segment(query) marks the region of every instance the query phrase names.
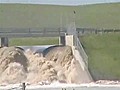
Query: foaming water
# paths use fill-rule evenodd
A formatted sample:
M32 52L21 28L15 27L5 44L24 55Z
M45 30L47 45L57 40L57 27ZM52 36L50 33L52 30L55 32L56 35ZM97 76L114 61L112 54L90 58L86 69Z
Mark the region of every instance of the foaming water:
M78 63L78 62L73 59L73 57L71 47L67 46L63 47L56 47L52 50L48 52L44 58L42 54L43 53L33 53L35 52L30 50L32 49L26 49L26 50L23 54L23 51L18 48L10 47L1 49L1 56L0 60L1 62L0 66L1 71L0 78L0 84L13 84L18 83L27 82L30 84L35 84L48 85L52 83L53 82L57 81L61 83L82 83L80 80L79 74L80 72L78 69L79 64Z
M8 87L20 86L20 84L15 84L18 83L26 82L26 86L27 84L29 88L36 87L58 87L64 87L62 88L69 87L96 87L94 86L101 87L120 87L120 82L118 81L101 80L94 82L78 82L80 81L79 76L78 78L80 72L78 68L79 64L73 59L72 52L70 47L58 47L60 48L55 48L55 50L49 52L46 56L47 57L43 57L42 53L38 53L34 54L34 52L29 49L26 50L26 52L22 53L23 52L18 49L14 48L10 49L6 52L7 48L4 49L6 50L2 50L0 54L1 56L1 60L0 64L1 70L2 71L0 74L0 84L5 87L7 88ZM27 57L22 57L25 55ZM17 59L20 58L20 60Z

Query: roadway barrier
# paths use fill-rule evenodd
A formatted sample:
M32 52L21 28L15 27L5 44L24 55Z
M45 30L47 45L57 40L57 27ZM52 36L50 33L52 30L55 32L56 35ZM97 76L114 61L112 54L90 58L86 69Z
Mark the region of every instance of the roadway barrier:
M0 37L55 37L60 36L65 33L66 33L66 29L65 28L59 29L61 28L45 28L41 29L40 27L39 29L33 28L35 29L29 28L24 28L26 29L20 28L22 29L18 28L12 28L14 29L10 28L0 28Z
M120 29L101 29L87 28L76 28L77 34L78 36L82 35L91 34L98 34L111 33L120 33Z

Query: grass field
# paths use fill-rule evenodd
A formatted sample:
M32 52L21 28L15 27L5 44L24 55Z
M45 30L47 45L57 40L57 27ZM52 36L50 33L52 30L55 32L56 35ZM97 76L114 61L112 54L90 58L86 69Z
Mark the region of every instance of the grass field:
M76 25L77 27L98 28L111 28L120 29L120 17L119 19L120 13L119 11L120 7L120 3L115 3L111 4L106 4L92 5L74 6L63 6L45 5L37 5L19 4L0 4L0 28L11 28L9 27L15 28L13 27L20 28L34 28L55 27L59 27L61 26L65 27L70 23L68 22L74 21L74 16L75 18ZM76 11L76 14L74 15L73 11Z
M47 37L35 38L31 37L29 38L13 38L9 39L9 42L10 46L27 46L40 45L49 45L58 44L59 42L58 37Z
M101 35L90 35L81 37L82 44L83 44L86 51L89 57L89 67L90 71L92 74L92 75L96 80L101 79L118 79L116 80L120 79L120 35L118 34L105 34Z

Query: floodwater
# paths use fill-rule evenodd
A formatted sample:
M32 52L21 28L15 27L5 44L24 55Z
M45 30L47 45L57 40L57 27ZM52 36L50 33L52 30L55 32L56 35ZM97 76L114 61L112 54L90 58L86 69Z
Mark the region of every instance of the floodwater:
M26 90L120 90L120 85L106 85L92 84L83 84L79 85L75 84L66 84L54 83L50 85L42 85L44 86L38 85L28 85L26 86ZM19 84L15 84L17 85L9 85L5 87L5 86L2 87L1 85L0 90L20 90L23 88L19 86L21 85Z
M40 85L40 83L36 84L28 85L30 84L26 85L26 90L120 90L120 84L117 80L116 82L114 81L100 80L100 81L92 83L86 84L66 84L57 82L45 85ZM39 51L39 53L41 53L47 48L52 46L50 45L46 45L48 46L28 46L30 47L26 46L19 46L25 50L29 49L33 51L34 52ZM0 90L21 90L22 86L21 84L10 84L8 85L2 85L0 86Z

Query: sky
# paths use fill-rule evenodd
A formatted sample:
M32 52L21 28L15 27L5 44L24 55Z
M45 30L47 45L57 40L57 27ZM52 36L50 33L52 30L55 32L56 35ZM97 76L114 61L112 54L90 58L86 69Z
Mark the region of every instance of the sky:
M0 3L28 3L41 4L53 4L57 5L55 4L60 5L79 5L90 4L103 3L107 3L116 2L120 2L120 0L0 0Z

